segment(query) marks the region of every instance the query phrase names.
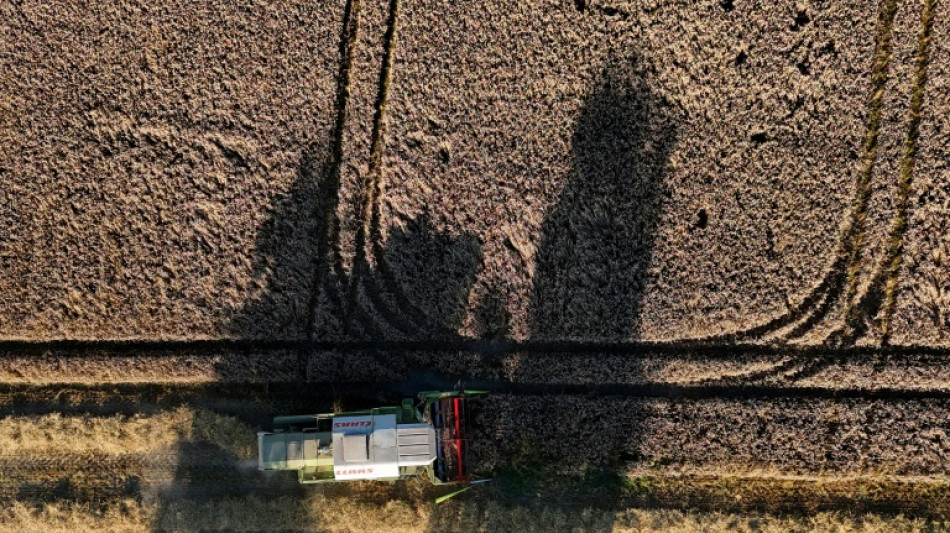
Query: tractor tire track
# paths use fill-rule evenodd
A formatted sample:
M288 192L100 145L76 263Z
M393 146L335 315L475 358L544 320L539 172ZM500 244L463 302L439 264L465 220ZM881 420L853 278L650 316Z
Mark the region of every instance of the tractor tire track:
M361 185L360 223L355 238L355 254L347 301L350 308L357 304L359 289L361 285L365 288L370 300L380 306L382 299L376 286L367 287L363 278L368 277L372 272L369 259L375 259L372 245L378 238L380 232L378 218L379 205L383 189L383 161L385 126L385 116L396 38L396 26L398 18L398 0L390 0L387 28L384 38L384 54L379 76L371 136L369 169ZM383 317L397 315L383 304L380 313Z
M343 131L345 126L350 92L350 83L354 52L358 40L361 5L361 0L346 0L338 48L340 61L337 79L336 104L336 115L331 135L332 143L329 160L320 171L321 177L318 187L321 203L315 214L319 218L316 254L305 325L305 338L312 342L315 337L315 324L321 292L326 296L332 307L342 309L342 298L338 286L344 274L339 247L340 223L337 214L343 157ZM297 372L301 380L307 381L310 352L302 348L298 351ZM304 178L314 179L311 162L303 167L310 175Z
M352 338L376 339L393 337L392 333L402 331L388 323L372 304L372 299L361 286L356 286L355 300L351 301L347 319L345 323L347 335ZM365 301L360 295L366 296Z
M843 324L829 335L826 344L849 347L865 336L876 326L879 331L881 345L887 345L890 335L890 324L896 299L899 272L903 258L903 245L907 227L907 213L911 183L916 159L920 120L923 107L933 21L936 4L935 0L926 0L921 13L915 64L915 72L897 187L897 200L884 255L874 270L871 280L863 293L859 295L857 289L860 251L863 231L855 239L848 270L848 277ZM826 357L802 362L798 369L783 376L785 381L795 381L815 375L832 361ZM867 186L859 203L866 206L870 193L870 176L871 162L867 162L859 184ZM788 339L803 336L817 321L807 320L789 334ZM865 155L876 149L876 140L869 137L865 146ZM863 226L866 214L854 220ZM750 376L750 381L762 379L761 375ZM876 74L874 80L885 79ZM813 316L824 315L824 310Z
M408 337L434 332L441 336L451 334L446 328L438 327L428 314L407 296L386 257L386 252L382 243L381 212L381 203L384 192L385 120L390 82L392 75L395 51L399 10L399 0L390 0L386 31L384 37L384 49L383 62L380 70L371 137L369 170L362 186L361 224L356 234L356 253L348 300L350 306L355 305L358 297L358 287L362 286L363 292L375 310L386 323Z
M936 4L936 0L925 0L921 19L921 26L918 42L914 81L907 135L905 141L898 186L898 202L885 259L887 267L881 322L882 343L887 345L891 332L891 322L896 300L900 272L903 261L904 243L907 226L907 216L909 197L917 155L921 121L927 77L927 69L930 58L930 48Z
M411 311L412 307L408 307L396 305L390 305L385 296L378 279L374 276L364 276L362 282L363 292L375 311L404 338L411 338L421 333L423 329L419 326L420 322ZM411 310L407 313L399 313L394 310L398 308ZM377 262L376 274L380 271L380 263Z
M897 184L897 200L884 254L867 289L852 306L841 329L835 333L838 344L852 344L876 327L880 336L881 344L887 345L890 335L890 324L896 300L900 270L903 260L904 240L907 228L907 215L910 193L918 146L920 122L923 106L933 22L936 6L936 0L926 0L921 13L916 55L914 81L911 91L906 130Z

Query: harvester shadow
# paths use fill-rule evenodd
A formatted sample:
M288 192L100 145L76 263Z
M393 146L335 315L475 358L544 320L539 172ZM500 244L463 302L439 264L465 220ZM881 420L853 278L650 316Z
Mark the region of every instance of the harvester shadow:
M153 526L153 531L233 530L259 527L268 529L267 520L271 518L273 527L297 530L309 530L315 526L312 510L308 507L304 491L291 472L278 472L266 477L256 470L256 462L240 459L233 452L207 442L181 442L175 447L177 466L171 483L159 486L143 495L148 505L153 497L158 507ZM250 523L242 523L248 513L256 515Z

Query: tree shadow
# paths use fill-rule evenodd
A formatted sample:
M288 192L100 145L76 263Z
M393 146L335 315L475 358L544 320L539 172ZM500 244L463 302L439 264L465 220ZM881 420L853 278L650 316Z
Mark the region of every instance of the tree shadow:
M665 177L670 153L677 139L671 105L651 89L650 70L634 55L613 56L593 83L576 119L571 150L572 164L563 190L544 220L537 256L529 319L532 341L622 341L636 338L663 203L670 194ZM642 414L638 409L618 410L598 399L555 394L524 398L488 398L492 414L480 422L494 429L495 442L485 443L482 458L502 474L495 500L555 510L560 502L583 502L590 510L589 522L575 524L588 530L610 530L623 484L622 474L627 463L641 460ZM472 514L472 525L492 518L492 508L474 502L461 516L444 512L434 517L429 530L440 531L447 521L464 522L464 513ZM511 381L530 381L536 368L518 368L517 360L508 372ZM632 380L643 376L640 363L623 364L621 379ZM584 358L587 365L612 365L593 354Z
M233 337L245 339L305 339L312 306L334 307L324 314L329 317L341 317L338 272L331 249L337 233L336 212L339 201L339 178L334 174L329 147L314 145L306 149L301 155L295 179L288 191L276 198L270 214L258 231L253 252L253 274L257 284L255 295L234 312L227 329ZM339 323L321 322L323 335L331 335L342 331Z
M254 273L259 285L253 296L235 311L227 329L233 337L243 339L330 341L370 340L420 340L457 338L471 289L482 262L482 244L472 232L453 233L437 229L427 213L390 228L385 241L364 243L371 257L345 269L341 258L339 209L340 199L340 180L328 151L314 146L301 156L296 178L287 192L276 198L270 216L260 228L254 250ZM236 378L242 371L266 380L307 379L310 350L273 359L268 368L250 369L246 354L235 354L234 360L223 359L217 366L221 376ZM297 372L287 370L295 357L299 359Z
M453 234L437 230L427 212L391 229L384 246L374 246L376 254L374 267L365 269L366 275L360 279L363 300L359 304L377 314L376 324L385 329L380 336L384 338L403 338L419 340L457 337L468 303L468 297L483 259L481 243L475 234L468 232Z
M636 336L644 290L651 261L655 235L663 201L669 194L664 178L669 153L676 140L675 129L667 112L669 104L650 89L647 74L636 55L612 60L595 82L578 115L572 141L573 164L560 198L545 218L536 263L530 322L532 338L540 340L626 340Z

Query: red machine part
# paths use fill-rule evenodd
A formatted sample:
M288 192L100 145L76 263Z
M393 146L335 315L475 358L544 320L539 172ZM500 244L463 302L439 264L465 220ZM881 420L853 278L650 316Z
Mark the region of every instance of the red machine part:
M466 455L470 450L470 446L466 443L468 427L468 399L463 396L439 399L433 406L433 420L438 438L439 452L436 466L436 470L441 480L447 482L468 481L468 461Z
M461 432L460 426L459 405L459 399L457 396L454 400L455 424L455 430L456 434L455 438L456 442L456 451L458 455L457 470L458 468L458 476L459 480L464 480L463 471L463 456Z

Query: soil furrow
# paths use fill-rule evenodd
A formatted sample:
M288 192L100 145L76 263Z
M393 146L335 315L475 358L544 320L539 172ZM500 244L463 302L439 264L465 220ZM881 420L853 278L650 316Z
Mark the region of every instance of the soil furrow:
M10 340L0 341L0 353L5 357L55 357L73 358L93 355L118 357L131 355L216 357L236 352L260 353L262 357L268 357L267 353L303 348L314 350L413 352L469 352L488 357L499 357L513 353L552 357L599 354L621 354L633 357L665 357L695 354L716 358L769 355L811 357L833 353L836 359L866 358L873 355L894 356L926 355L950 358L950 348L934 346L891 346L877 347L855 346L803 346L742 343L698 343L690 341L656 342L493 341L475 339L406 341L384 340L340 341L255 340L223 339L159 341L145 340L65 340L27 341Z

